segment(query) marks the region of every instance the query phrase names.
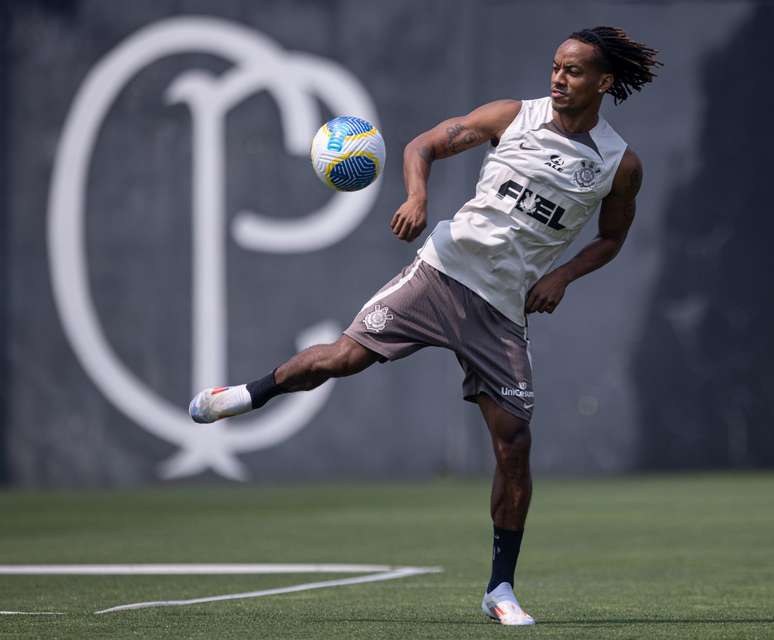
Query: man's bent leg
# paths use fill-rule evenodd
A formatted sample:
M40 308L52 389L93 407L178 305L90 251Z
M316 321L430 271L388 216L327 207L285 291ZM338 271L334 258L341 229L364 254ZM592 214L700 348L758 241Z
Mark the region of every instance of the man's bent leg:
M512 591L514 577L532 491L529 457L531 442L531 436L528 421L505 410L486 394L480 394L477 399L491 436L496 460L496 468L493 481L490 507L494 530L492 572L482 606L487 614L504 624L533 624L534 620L521 609Z
M189 412L195 422L210 423L222 418L238 415L260 407L274 397L284 393L314 389L333 377L344 377L361 371L377 361L378 355L346 336L341 336L334 344L316 345L305 349L261 379L243 385L206 389L195 396L190 405Z

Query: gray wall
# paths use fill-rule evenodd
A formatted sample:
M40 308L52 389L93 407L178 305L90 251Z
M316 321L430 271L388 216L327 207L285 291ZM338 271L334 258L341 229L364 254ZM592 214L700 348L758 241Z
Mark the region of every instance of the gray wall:
M336 243L305 251L252 250L239 243L229 226L245 208L282 220L297 219L326 204L332 195L314 176L303 153L288 153L277 95L260 90L235 106L223 120L223 162L223 193L227 381L232 384L260 376L294 352L299 333L323 321L344 327L368 297L412 258L416 248L393 240L386 224L403 197L401 149L420 130L495 98L546 95L551 56L566 34L584 26L615 23L660 51L665 65L656 82L617 108L608 103L603 113L643 159L646 174L636 220L624 250L613 263L573 285L555 315L530 317L537 403L533 422L535 468L544 472L602 472L664 467L774 464L769 389L772 343L769 325L771 254L764 245L772 230L763 191L752 178L768 165L765 154L771 134L762 121L774 96L764 81L765 35L774 23L772 8L751 3L585 3L288 1L156 2L28 2L8 5L0 107L4 155L0 161L0 204L3 208L2 345L4 480L19 485L126 485L171 478L237 477L253 480L426 477L444 473L482 473L492 468L488 440L477 410L460 399L461 373L452 353L427 349L401 362L378 366L324 389L295 433L278 434L297 400L284 397L271 412L209 431L181 422L193 389L192 210L197 202L193 165L203 160L193 141L194 114L187 103L167 99L172 83L196 69L214 80L243 66L267 70L266 59L229 60L196 43L171 55L152 56L121 86L96 130L82 193L82 274L73 262L51 262L73 227L52 222L64 196L52 187L55 167L65 185L76 184L78 155L89 142L76 136L65 156L64 130L73 126L76 98L125 41L164 19L204 15L267 37L284 51L316 55L351 73L371 99L389 150L384 178L363 221ZM452 215L473 191L482 152L472 152L434 165L430 193L430 224ZM80 273L87 283L101 338L142 393L135 397L101 366L98 350L76 312L68 336L60 308L78 302L67 288L56 303L52 275L71 283ZM309 90L322 123L333 107ZM592 222L569 253L594 236ZM292 72L282 86L300 86Z

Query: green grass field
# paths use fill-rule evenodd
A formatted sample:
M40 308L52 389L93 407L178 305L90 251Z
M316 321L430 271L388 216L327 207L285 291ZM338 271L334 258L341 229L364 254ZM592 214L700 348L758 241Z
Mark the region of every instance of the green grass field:
M520 634L532 638L774 638L774 474L664 476L583 480L537 480L517 580L517 596L539 623L533 628L506 628L486 621L479 609L481 593L488 576L490 547L487 482L438 482L428 484L315 486L268 488L180 488L124 492L0 493L0 564L249 562L340 563L441 566L444 572L369 584L180 607L146 609L95 615L95 610L138 601L178 599L258 590L352 575L163 576L0 576L0 610L64 612L58 616L0 616L0 638L268 638L397 638L489 638Z

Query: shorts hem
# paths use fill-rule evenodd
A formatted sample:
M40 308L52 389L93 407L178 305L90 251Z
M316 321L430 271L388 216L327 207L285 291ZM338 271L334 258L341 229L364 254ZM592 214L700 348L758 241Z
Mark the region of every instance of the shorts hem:
M342 334L350 338L365 348L375 353L379 356L378 360L381 364L390 361L391 359L388 353L380 346L378 342L369 336L345 329Z
M463 400L473 403L478 404L477 396L484 394L491 398L498 406L516 417L524 419L528 422L530 422L532 417L531 413L523 409L519 408L508 402L489 390L482 388L473 393L463 395Z

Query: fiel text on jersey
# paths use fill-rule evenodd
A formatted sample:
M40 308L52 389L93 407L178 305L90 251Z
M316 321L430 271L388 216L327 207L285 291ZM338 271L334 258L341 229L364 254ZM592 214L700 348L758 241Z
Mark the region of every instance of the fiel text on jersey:
M515 199L514 206L538 221L558 231L566 227L558 222L564 213L565 209L531 190L512 180L507 180L498 188L497 197L501 199L508 197Z

